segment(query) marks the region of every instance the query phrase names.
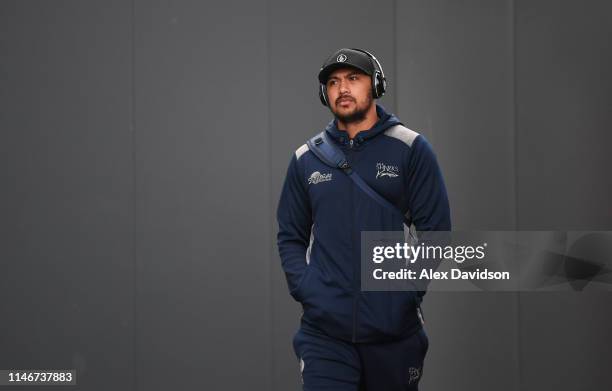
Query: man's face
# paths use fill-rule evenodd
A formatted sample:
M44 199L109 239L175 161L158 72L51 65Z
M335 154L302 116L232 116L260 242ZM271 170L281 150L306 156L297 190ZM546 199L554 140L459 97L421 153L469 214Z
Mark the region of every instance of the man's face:
M353 67L347 67L335 70L329 77L326 84L329 107L337 119L345 124L362 121L373 103L371 80L370 76Z

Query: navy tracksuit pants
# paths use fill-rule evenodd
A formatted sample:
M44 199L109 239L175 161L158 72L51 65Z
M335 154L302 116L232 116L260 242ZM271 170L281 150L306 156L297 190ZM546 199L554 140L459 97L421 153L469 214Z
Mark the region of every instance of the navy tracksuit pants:
M293 338L293 347L299 363L304 391L417 391L419 382L423 373L423 362L429 346L427 334L423 328L409 337L398 341L379 343L352 343L332 338L307 327L303 322Z

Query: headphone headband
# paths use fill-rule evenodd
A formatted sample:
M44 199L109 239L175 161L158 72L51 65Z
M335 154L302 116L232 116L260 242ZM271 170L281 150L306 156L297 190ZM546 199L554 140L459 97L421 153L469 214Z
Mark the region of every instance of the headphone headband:
M363 53L364 53L370 57L378 71L380 72L382 77L384 78L384 73L382 69L382 67L377 59L374 55L367 51L362 49L356 48L351 48L349 49L359 51Z

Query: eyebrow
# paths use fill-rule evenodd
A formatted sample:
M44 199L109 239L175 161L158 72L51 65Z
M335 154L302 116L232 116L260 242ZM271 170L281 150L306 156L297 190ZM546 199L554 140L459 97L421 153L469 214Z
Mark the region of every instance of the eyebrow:
M356 71L354 71L350 73L345 76L348 77L355 75L361 75L361 73ZM337 76L330 76L328 79L328 81L332 79L339 79L339 77Z

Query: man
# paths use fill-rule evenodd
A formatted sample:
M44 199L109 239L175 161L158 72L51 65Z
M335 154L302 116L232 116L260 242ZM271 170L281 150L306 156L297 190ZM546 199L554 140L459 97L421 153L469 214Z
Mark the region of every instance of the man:
M293 347L300 364L304 390L373 391L417 390L428 345L420 309L423 292L398 291L390 292L362 292L360 288L361 231L401 230L405 228L402 219L378 203L351 180L343 170L325 165L305 143L296 150L291 159L277 210L279 251L291 296L304 307L300 327L293 339ZM397 117L387 112L373 101L385 93L386 80L379 62L369 53L356 48L339 50L326 60L319 72L320 98L323 104L329 107L335 118L324 128L329 140L345 154L348 165L374 190L410 218L416 231L451 231L449 206L443 178L431 147L423 136L403 126Z

